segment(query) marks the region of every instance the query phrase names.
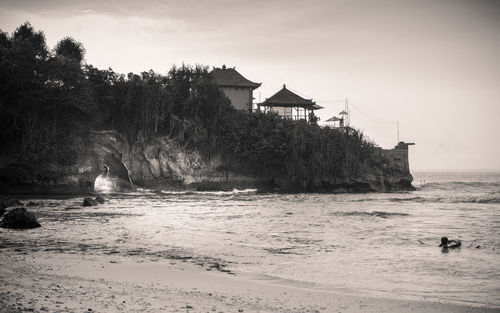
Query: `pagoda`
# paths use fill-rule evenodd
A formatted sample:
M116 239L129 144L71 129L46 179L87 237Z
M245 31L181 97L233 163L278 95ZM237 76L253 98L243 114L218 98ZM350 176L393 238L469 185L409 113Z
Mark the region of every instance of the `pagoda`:
M314 115L314 111L324 107L318 105L311 99L306 99L287 89L285 83L282 89L269 98L268 98L263 102L258 104L258 109L267 112L275 112L286 118L297 120L303 119L309 122Z

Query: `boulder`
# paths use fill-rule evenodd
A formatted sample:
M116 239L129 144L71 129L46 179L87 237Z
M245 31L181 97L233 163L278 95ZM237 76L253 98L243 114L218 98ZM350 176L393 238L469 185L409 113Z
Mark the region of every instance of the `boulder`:
M103 196L99 195L95 198L95 201L101 204L105 203L105 198Z
M40 205L40 204L33 201L29 201L26 205L27 206L36 206Z
M81 205L86 206L94 206L98 205L98 202L95 200L91 198L84 198L83 204Z
M36 219L35 215L29 212L24 208L14 208L8 212L4 215L2 220L0 223L0 227L7 228L22 229L35 228L41 226Z

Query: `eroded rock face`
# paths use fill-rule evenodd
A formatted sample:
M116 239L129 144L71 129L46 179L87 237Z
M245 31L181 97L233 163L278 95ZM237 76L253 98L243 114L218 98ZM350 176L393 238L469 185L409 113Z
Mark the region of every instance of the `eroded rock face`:
M315 192L338 193L371 192L383 192L406 191L415 190L411 183L413 178L409 171L408 160L408 151L398 151L394 149L387 150L377 149L372 154L359 168L354 175L343 174L342 176L326 175L315 181L304 181L299 179L293 180L281 177L273 177L272 182L273 189L283 192Z
M165 137L158 138L147 144L136 145L130 150L125 159L128 168L131 175L132 180L138 184L149 187L155 187L159 185L188 185L192 183L200 181L200 177L206 172L211 172L211 166L204 163L200 155L196 152L188 152L184 151L173 141Z
M16 199L9 199L1 201L0 206L0 207L7 208L7 207L20 206L24 205L20 200Z
M0 227L6 228L21 229L25 229L41 227L33 213L29 212L24 208L15 208L4 214L2 221L0 223Z
M24 159L23 156L17 156L11 155L0 159L0 192L11 193L88 193L93 191L93 182L98 173L98 168L90 164L92 159L90 153L80 140L74 144L79 145L82 151L76 160L62 164L58 161L54 160L50 160L40 163Z
M81 148L82 152L76 164L58 168L53 163L43 167L47 171L32 176L29 169L21 167L12 172L18 186L28 186L24 192L94 193L94 181L99 175L108 177L117 189L121 190L139 187L161 189L225 190L255 188L270 191L293 192L386 192L414 189L411 185L412 178L408 166L408 151L388 150L377 149L373 154L359 169L355 175L330 176L326 175L316 181L303 181L298 178L292 179L285 177L260 177L244 171L237 172L224 169L221 157L213 157L209 160L204 159L199 153L182 149L176 142L166 137L159 137L148 142L131 145L114 131L90 132ZM2 189L2 174L0 170L0 192ZM12 187L17 184L5 184Z
M128 172L121 160L124 144L113 130L86 134L84 138L77 137L74 141L74 149L81 152L70 162L51 160L41 164L24 159L20 156L4 156L0 158L0 192L13 193L35 193L94 194L94 183L96 178L105 171L105 164L109 165L112 169L111 173L116 180L119 188L130 188L130 182L128 178Z

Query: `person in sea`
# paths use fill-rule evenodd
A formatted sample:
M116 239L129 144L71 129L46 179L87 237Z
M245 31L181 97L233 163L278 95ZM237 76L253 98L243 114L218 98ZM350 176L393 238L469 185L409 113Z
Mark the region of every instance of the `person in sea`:
M461 242L457 240L448 240L448 238L446 237L442 237L441 240L441 244L438 246L443 248L441 249L452 249L457 248L461 246Z

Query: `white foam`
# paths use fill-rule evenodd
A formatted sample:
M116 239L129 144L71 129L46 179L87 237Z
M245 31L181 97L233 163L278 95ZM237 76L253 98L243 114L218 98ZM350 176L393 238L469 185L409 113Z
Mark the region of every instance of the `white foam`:
M106 175L100 174L96 179L94 185L94 190L95 192L108 193L112 192L116 190L116 188L115 184L112 179L111 179Z

